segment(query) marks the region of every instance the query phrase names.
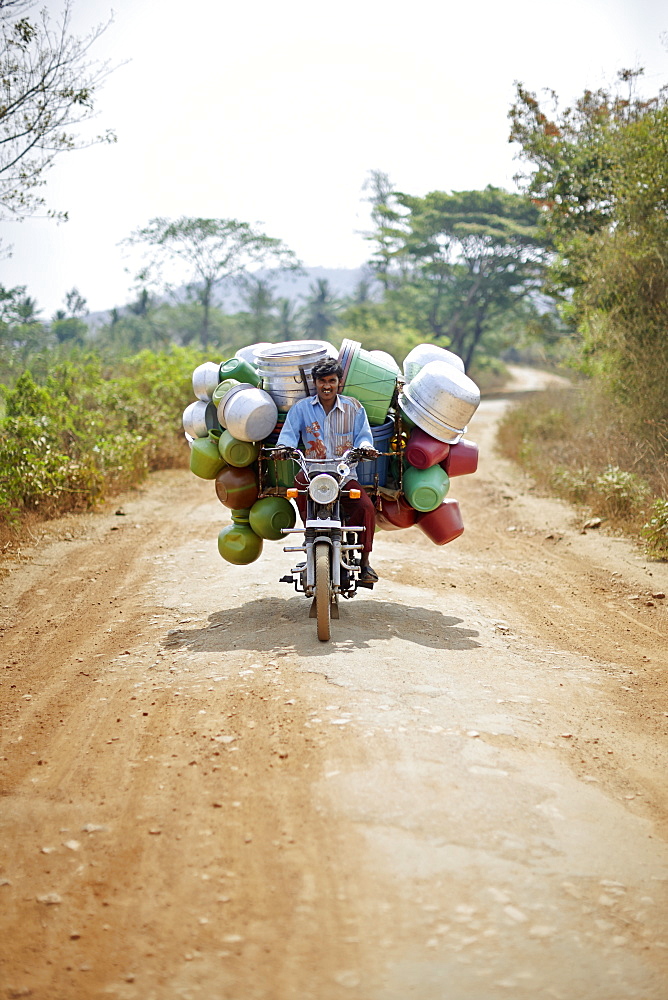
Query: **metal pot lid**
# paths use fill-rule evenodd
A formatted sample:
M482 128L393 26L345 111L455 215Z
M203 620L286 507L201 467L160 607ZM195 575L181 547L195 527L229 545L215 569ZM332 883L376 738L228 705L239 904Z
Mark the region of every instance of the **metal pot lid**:
M425 387L443 390L464 403L478 405L480 400L480 391L475 382L463 372L446 362L436 360L426 364L414 377L409 383L412 392L423 395Z
M240 384L231 388L223 397L219 405L226 406L232 397L240 392L250 390L256 388L249 383L240 383Z
M430 415L435 420L439 423L442 419L442 413L427 401L420 398L420 396L414 392L410 391L411 383L407 383L403 390L405 397L421 410Z
M452 374L440 377L438 372L430 372L428 378L422 374L428 371L426 365L404 388L405 395L415 403L438 419L442 418L442 407L447 411L456 410L455 419L468 420L476 412L480 399L478 387L464 374L450 366ZM435 362L441 366L445 367L445 363ZM453 416L449 411L450 420Z
M256 353L257 363L279 361L287 361L312 355L317 356L327 355L327 348L323 342L303 340L305 341L290 341L269 346Z
M234 357L243 360L245 360L254 365L257 352L267 347L272 346L269 342L261 342L241 348L235 353Z
M457 444L469 428L454 428L437 419L417 403L412 400L402 391L399 395L399 406L415 424L440 442L450 444Z

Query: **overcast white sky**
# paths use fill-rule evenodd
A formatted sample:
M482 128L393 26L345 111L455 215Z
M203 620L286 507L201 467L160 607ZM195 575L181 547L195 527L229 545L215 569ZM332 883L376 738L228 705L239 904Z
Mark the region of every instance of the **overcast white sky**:
M267 234L281 238L310 266L355 267L364 262L368 248L358 232L369 225L361 188L371 168L384 169L398 188L420 196L433 189L460 190L495 184L511 189L518 164L507 141L509 109L517 79L534 91L550 86L567 102L588 88L612 82L618 68L642 65L646 68L645 92L654 94L668 79L668 4L663 0L513 0L503 2L338 0L335 5L299 0L241 2L237 0L75 0L75 25L82 31L114 14L114 21L95 48L99 57L122 63L98 95L95 130L115 129L119 143L63 155L48 177L48 206L69 211L70 222L60 225L44 219L2 226L2 235L15 246L13 259L0 263L0 283L26 285L48 319L74 285L87 299L91 311L127 303L132 285L118 242L155 215L227 217L262 223ZM49 0L46 5L56 16L62 4Z

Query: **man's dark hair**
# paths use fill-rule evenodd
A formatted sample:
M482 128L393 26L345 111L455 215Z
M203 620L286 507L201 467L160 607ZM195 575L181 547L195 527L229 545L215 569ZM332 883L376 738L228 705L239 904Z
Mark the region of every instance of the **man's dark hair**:
M335 375L341 380L343 377L343 369L336 358L328 358L312 366L311 375L314 380L328 376Z

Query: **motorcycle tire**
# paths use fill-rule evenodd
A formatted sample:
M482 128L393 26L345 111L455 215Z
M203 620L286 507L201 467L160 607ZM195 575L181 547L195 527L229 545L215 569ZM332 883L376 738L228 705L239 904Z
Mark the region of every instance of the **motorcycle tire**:
M330 637L331 591L330 556L330 546L324 542L319 542L315 548L315 594L317 629L317 636L320 641L328 641Z

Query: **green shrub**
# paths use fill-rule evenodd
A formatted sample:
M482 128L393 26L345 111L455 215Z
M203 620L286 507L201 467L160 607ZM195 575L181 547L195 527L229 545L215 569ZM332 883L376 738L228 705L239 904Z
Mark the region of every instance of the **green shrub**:
M592 477L589 469L573 469L557 466L552 475L552 485L558 495L578 504L585 503L592 491Z
M96 354L54 364L40 384L29 370L22 373L11 390L3 386L4 416L0 423L0 526L16 526L26 512L34 512L45 518L96 504L107 493L139 483L149 471L186 464L188 455L181 424L182 411L192 400L192 370L206 358L199 349L175 348L160 354L148 350L108 365Z
M634 473L622 470L617 466L608 466L602 473L595 478L592 485L595 496L599 499L599 505L602 505L602 512L617 517L629 517L648 495L648 486Z
M644 539L646 552L652 557L668 561L668 499L659 498L654 500L650 512L653 516L642 526L641 533Z

